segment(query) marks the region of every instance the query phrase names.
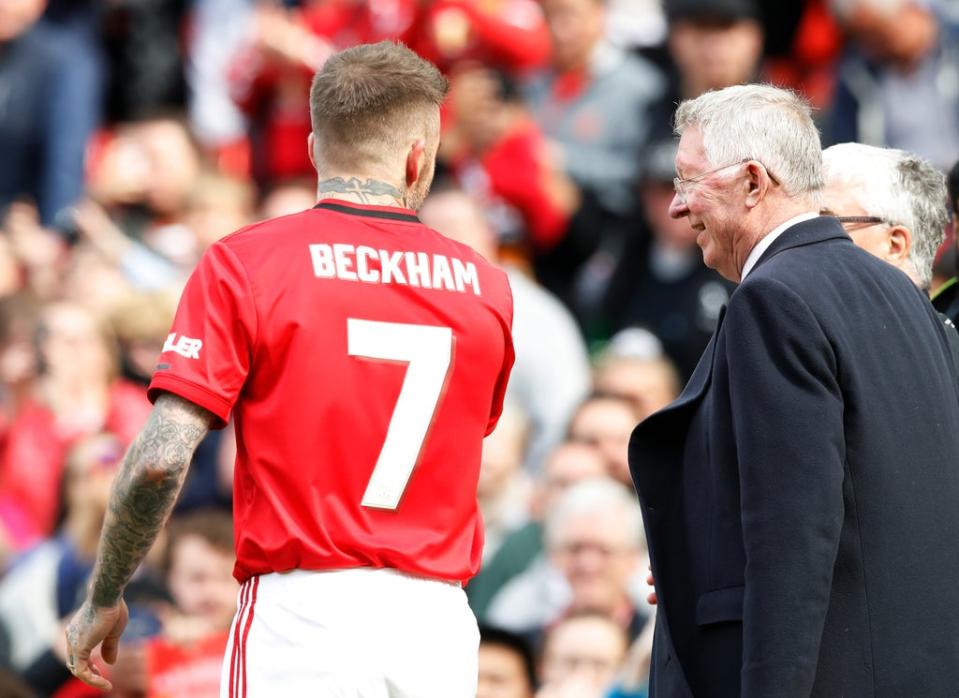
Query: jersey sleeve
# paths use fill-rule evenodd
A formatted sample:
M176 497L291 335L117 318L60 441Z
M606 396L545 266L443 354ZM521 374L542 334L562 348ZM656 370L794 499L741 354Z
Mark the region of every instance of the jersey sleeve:
M503 362L494 391L489 420L486 432L487 436L494 431L503 410L504 400L509 379L515 359L515 354L512 336L513 312L513 299L508 277L503 273L504 293L505 299L501 318L503 323L504 345Z
M152 403L162 391L171 392L210 411L217 417L213 428L223 428L250 370L256 333L256 315L252 290L245 270L234 252L224 242L212 246L202 257L184 289L170 333L166 340L148 391L148 396Z

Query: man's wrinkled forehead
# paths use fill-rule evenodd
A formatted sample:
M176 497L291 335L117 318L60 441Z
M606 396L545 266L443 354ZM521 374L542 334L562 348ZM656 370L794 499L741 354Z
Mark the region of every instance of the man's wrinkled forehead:
M676 172L681 178L695 173L708 163L700 130L695 126L689 126L684 131L680 139L675 158L675 166Z

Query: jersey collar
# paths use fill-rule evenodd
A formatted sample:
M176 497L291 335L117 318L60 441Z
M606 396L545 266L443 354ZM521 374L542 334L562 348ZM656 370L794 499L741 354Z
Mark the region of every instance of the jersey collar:
M392 206L383 206L365 205L338 199L324 199L315 205L313 209L324 209L346 214L415 223L420 222L415 213L409 209Z

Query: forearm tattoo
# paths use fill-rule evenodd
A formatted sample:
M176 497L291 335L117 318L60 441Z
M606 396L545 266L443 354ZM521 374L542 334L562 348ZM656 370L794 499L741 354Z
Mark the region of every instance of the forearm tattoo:
M345 180L341 177L335 177L320 182L317 189L321 193L341 193L357 195L363 203L369 203L372 198L387 196L402 202L404 196L403 192L396 187L386 182L370 179L363 182L355 177Z
M105 521L91 588L91 599L94 606L112 606L118 602L128 581L149 550L168 516L182 485L194 451L208 430L211 419L210 412L171 394L163 394L158 399L149 419L129 449L115 480Z

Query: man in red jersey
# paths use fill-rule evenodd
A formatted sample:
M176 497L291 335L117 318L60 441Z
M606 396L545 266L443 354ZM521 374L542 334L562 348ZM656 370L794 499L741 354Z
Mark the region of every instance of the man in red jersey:
M414 212L428 193L439 139L439 108L448 84L435 68L398 44L382 43L355 47L333 56L315 77L311 91L310 153L318 172L320 201L314 209L246 227L211 246L187 286L149 391L155 405L151 419L132 446L117 479L89 595L68 628L68 664L76 675L95 686L110 687L90 661L90 652L102 642L102 658L112 663L127 616L121 593L169 513L195 446L208 429L222 426L233 415L238 441L234 493L236 576L242 587L224 667L221 696L473 697L476 688L478 632L461 587L478 569L484 536L475 498L482 439L495 427L513 358L511 339L512 301L506 276L469 249L421 225Z

